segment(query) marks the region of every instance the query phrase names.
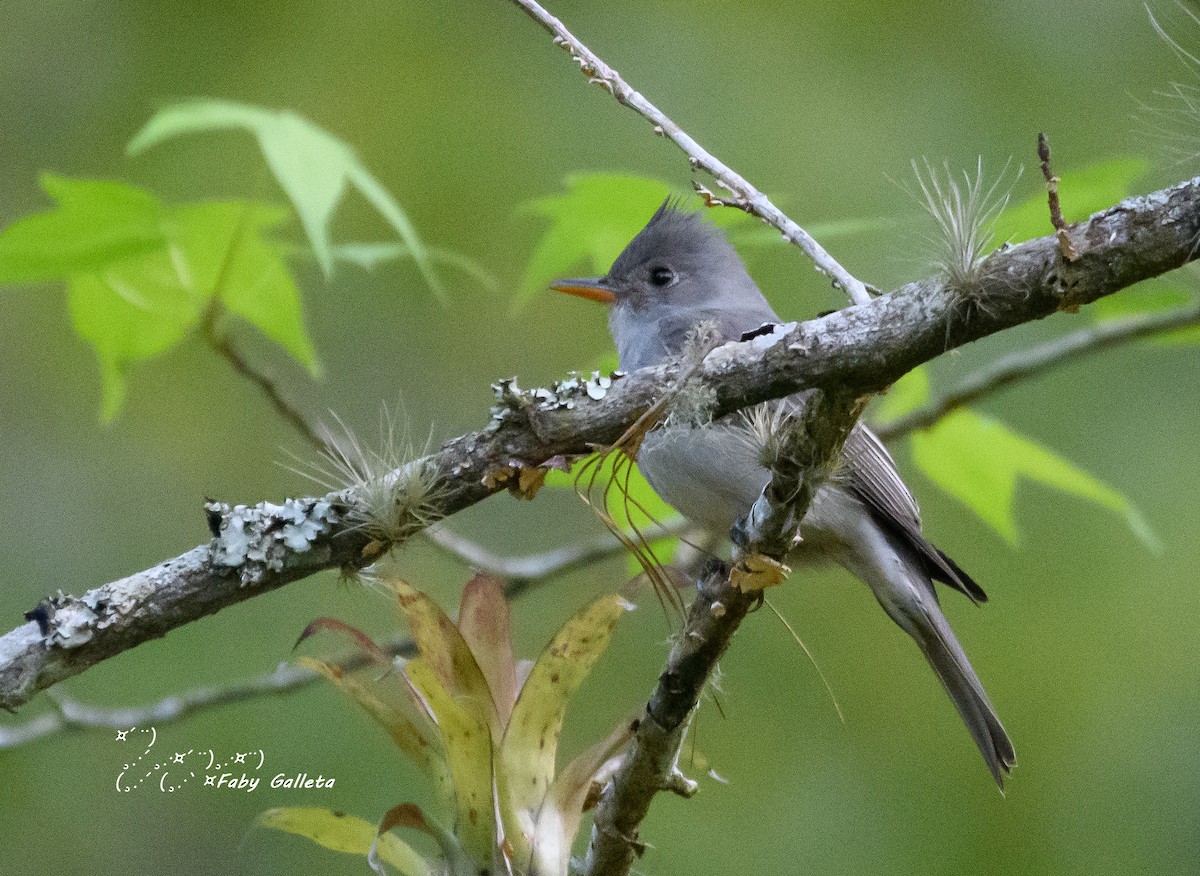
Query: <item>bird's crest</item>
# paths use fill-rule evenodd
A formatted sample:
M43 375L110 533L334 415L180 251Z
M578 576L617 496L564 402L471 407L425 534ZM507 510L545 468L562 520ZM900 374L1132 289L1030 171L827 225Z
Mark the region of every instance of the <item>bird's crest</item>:
M681 198L668 197L657 209L645 227L635 236L613 264L610 275L619 277L625 275L654 256L673 255L687 259L729 256L736 258L735 252L720 229L704 220L702 212L695 212L684 209Z

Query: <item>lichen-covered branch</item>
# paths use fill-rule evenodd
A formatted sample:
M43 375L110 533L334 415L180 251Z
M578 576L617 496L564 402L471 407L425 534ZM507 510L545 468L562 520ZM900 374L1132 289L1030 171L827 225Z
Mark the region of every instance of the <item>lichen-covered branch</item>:
M1081 257L1071 265L1062 261L1055 237L1038 238L992 255L970 296L950 290L936 277L918 281L871 302L715 349L690 376L712 394L714 417L809 388L863 396L883 390L908 370L945 352L1016 325L1074 308L1138 281L1169 271L1197 257L1200 238L1200 182L1199 178L1120 204L1068 229ZM390 546L373 537L353 514L359 502L351 490L253 508L213 505L209 512L219 537L163 564L77 597L50 598L31 613L30 622L0 637L0 705L14 709L39 690L180 625L324 568L362 568ZM419 471L433 486L421 519L445 517L504 489L526 494L537 486L537 468L615 441L690 367L673 362L626 375L601 391L589 381L568 382L554 391L520 392L512 381L500 385L492 422L482 430L456 438L393 476Z
M692 166L713 175L720 186L731 192L734 198L721 200L701 187L696 187L709 203L736 207L758 217L780 231L785 239L801 248L814 262L818 268L844 290L853 304L864 304L872 300L866 286L843 267L807 232L772 203L768 197L709 152L658 108L632 87L612 68L567 29L562 22L533 0L514 0L529 16L553 36L555 44L567 49L591 82L601 85L621 104L632 109L652 124L656 133L671 140L687 155Z
M53 699L55 709L21 724L0 727L0 750L16 747L67 730L93 728L118 728L150 723L162 724L179 719L198 711L262 696L290 693L322 679L317 673L302 667L282 665L274 670L226 684L201 686L169 695L153 703L121 708L102 708L60 697ZM559 575L603 560L625 551L625 544L611 533L583 542L528 555L502 556L443 527L432 527L424 533L435 544L478 570L507 580L506 597L514 599ZM665 536L686 535L692 527L685 520L675 520L663 524L658 533ZM411 650L412 640L402 639L392 643L387 650L399 654ZM338 664L350 665L349 657Z

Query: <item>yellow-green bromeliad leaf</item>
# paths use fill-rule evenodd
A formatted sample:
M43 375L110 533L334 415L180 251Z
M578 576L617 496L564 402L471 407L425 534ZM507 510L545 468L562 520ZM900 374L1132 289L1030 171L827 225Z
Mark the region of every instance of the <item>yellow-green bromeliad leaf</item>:
M502 582L494 576L480 573L474 576L464 589L460 606L458 628L471 650L491 692L499 717L501 727L507 724L517 695L517 677L512 645L510 613Z
M314 670L333 683L354 700L386 730L399 748L423 771L432 779L439 790L449 790L449 782L445 765L434 745L436 729L427 725L427 729L422 728L405 707L410 696L405 680L396 672L391 674L387 692L377 690L389 679L379 678L379 668L371 667L372 679L368 681L351 676L322 661L304 656L296 658L298 664Z
M429 861L393 834L381 834L376 843L377 827L363 819L318 807L284 807L271 809L262 813L256 821L259 826L304 837L330 850L367 857L374 843L379 858L406 876L437 876L441 871L439 863Z
M495 738L499 738L503 731L489 685L470 647L457 627L445 612L429 597L402 581L394 579L386 583L391 586L407 619L422 659L457 704L486 726Z
M496 822L497 800L494 795L494 747L488 723L477 716L477 709L467 708L442 685L438 674L427 660L422 657L408 661L403 671L425 702L437 725L449 768L455 803L455 821L453 832L467 855L483 867L491 868L502 839Z
M501 764L509 784L514 808L521 812L534 812L541 806L554 778L557 743L568 700L589 673L592 666L607 647L617 620L634 607L618 595L610 594L601 597L583 608L565 624L539 656L522 688L501 746Z

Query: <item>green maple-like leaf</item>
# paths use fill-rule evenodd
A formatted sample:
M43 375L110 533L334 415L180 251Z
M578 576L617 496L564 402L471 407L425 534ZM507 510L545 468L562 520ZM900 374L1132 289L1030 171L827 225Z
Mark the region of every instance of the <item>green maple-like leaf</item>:
M104 417L113 417L124 396L125 375L130 365L169 349L194 327L213 300L257 327L316 375L319 371L314 349L303 326L299 293L278 245L270 241L264 233L286 220L286 213L273 206L248 202L219 202L166 208L161 225L167 246L105 266L92 273L73 276L69 282L69 305L75 329L97 351L104 379Z
M271 205L242 201L166 206L140 188L109 180L76 180L46 174L41 184L59 205L56 209L20 220L0 233L0 283L64 279L68 284L68 307L76 333L93 347L99 360L103 384L102 414L106 421L115 415L125 397L127 372L132 365L170 349L194 328L213 305L245 319L286 350L315 375L319 369L313 345L304 328L298 290L285 261L286 248L268 235L288 218L287 212Z
M63 279L161 249L166 241L162 230L163 206L149 192L119 183L100 180L76 180L45 174L41 179L42 188L59 204L55 209L21 219L7 227L0 236L0 283L19 283Z
M913 434L913 457L922 470L944 490L964 503L1010 542L1016 544L1019 540L1014 511L1014 494L1018 478L1035 481L1091 501L1122 515L1136 536L1151 549L1158 550L1159 542L1141 513L1126 496L1030 438L1020 435L998 421L967 409L961 409L946 416L933 429Z
M295 207L318 262L327 276L332 272L335 259L329 228L331 218L349 187L357 189L397 233L432 290L443 298L443 288L432 266L430 256L406 213L382 184L365 167L349 145L295 113L222 100L195 100L169 106L154 115L128 145L129 154L137 154L167 140L191 134L240 129L255 136L268 166Z
M1125 496L1045 446L998 421L967 408L961 408L946 415L930 428L912 433L913 460L920 469L943 490L964 504L1012 544L1018 543L1019 535L1015 515L1015 495L1018 479L1034 481L1083 498L1122 515L1136 536L1150 549L1158 550L1159 541L1136 506ZM883 421L894 419L929 402L929 380L926 368L918 368L906 375L890 390L876 414Z

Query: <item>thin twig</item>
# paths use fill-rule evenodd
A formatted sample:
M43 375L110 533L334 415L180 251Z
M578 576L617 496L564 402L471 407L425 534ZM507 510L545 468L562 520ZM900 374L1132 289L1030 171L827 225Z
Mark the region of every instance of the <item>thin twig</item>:
M324 436L329 431L318 421L311 421L286 399L273 377L260 370L251 363L234 347L227 334L216 328L220 313L214 298L214 306L209 309L202 323L205 337L210 347L229 363L237 373L259 387L279 414L286 420L318 451L325 451L329 445Z
M168 696L147 705L121 708L100 708L51 693L48 697L54 706L54 711L39 716L24 724L0 728L0 750L16 747L59 732L92 729L120 729L138 725L170 723L198 711L272 694L281 695L299 690L324 678L316 672L293 664L281 663L275 670L225 685L206 685ZM381 647L390 656L413 656L417 651L412 638L402 636ZM336 662L345 672L360 668L371 660L365 654L352 654ZM518 589L516 585L509 585L505 592Z
M746 573L738 574L740 567L751 558L767 558L778 567L792 543L795 522L803 517L821 477L827 471L858 416L860 401L853 393L837 390L812 393L785 440L789 451L781 454L758 504L734 526L735 565L718 564L700 583L698 592L636 730L631 748L601 795L593 821L592 835L583 869L584 876L625 876L644 849L637 832L656 794L664 790L691 797L697 784L683 775L677 765L690 720L719 659L747 614L762 600L762 592L745 589Z
M1070 263L1078 260L1079 254L1072 242L1060 206L1058 190L1059 178L1052 173L1050 161L1051 157L1048 139L1043 132L1039 132L1037 146L1041 169L1046 183L1050 216L1064 258Z
M780 231L785 239L801 248L816 264L817 268L842 288L855 305L869 303L871 296L865 285L852 275L821 247L817 241L746 180L706 150L664 113L624 81L619 74L577 38L556 18L534 0L512 0L554 37L554 43L565 48L578 63L590 82L601 85L621 104L632 109L651 123L656 133L671 140L687 155L693 168L701 169L713 176L718 184L735 195L731 200L714 199L712 203L724 203L754 214Z
M548 551L521 556L503 556L442 526L435 526L424 532L434 544L478 570L506 579L540 580L580 568L622 552L625 546L618 537L608 533L588 541L556 548ZM659 529L660 537L673 537L682 535L694 527L685 520L676 519L664 522Z
M964 378L957 387L933 402L892 421L873 427L882 440L894 440L915 431L931 427L952 411L1019 382L1128 341L1200 324L1200 304L1172 311L1109 321L1068 334L1039 346L1008 355Z
M113 709L95 707L53 694L48 697L54 706L54 711L45 713L23 724L0 727L0 750L17 747L63 731L87 729L122 729L137 725L169 723L197 711L270 694L283 694L306 686L318 677L312 670L282 663L276 670L226 685L207 685L168 696L154 703L141 706Z

